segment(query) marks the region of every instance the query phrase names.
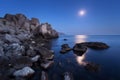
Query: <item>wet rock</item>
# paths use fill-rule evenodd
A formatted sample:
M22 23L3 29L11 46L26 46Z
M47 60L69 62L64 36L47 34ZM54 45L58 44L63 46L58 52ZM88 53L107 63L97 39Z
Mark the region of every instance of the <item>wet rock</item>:
M42 71L41 80L48 80L48 76L46 72Z
M54 62L55 61L45 61L41 63L41 67L43 67L45 69L49 68Z
M71 50L72 50L69 46L68 44L64 44L60 47L62 47L60 53L65 53Z
M64 80L73 80L73 77L71 73L67 72L65 72L64 75Z
M38 47L40 48L36 48L36 51L40 54L41 58L46 59L53 59L54 55L51 51L44 47Z
M75 54L80 55L86 52L87 51L87 47L80 44L75 44L75 46L73 48L74 53L77 53Z
M17 77L19 76L22 77L26 77L31 75L35 73L35 71L29 67L25 67L21 69L14 72L13 75Z
M86 42L82 43L79 43L90 48L98 50L105 49L109 48L110 47L106 44L102 42Z
M33 62L37 62L39 60L40 56L41 55L36 55L35 57L31 58L32 63Z
M88 64L87 62L85 66L84 66L86 70L90 71L95 72L99 71L100 69L98 64L93 64L95 63L88 62Z

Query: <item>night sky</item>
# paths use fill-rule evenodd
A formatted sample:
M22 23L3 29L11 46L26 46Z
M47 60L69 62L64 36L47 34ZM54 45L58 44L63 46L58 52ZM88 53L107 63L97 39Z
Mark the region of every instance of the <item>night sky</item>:
M62 32L68 34L77 34L96 35L103 35L103 34L107 35L111 35L120 34L120 0L0 0L0 17L2 17L7 13L14 14L18 13L22 13L26 15L28 18L32 18L33 17L39 18L40 22L44 23L47 22L51 24L52 24L53 28L60 32ZM82 16L81 16L78 14L80 10L84 10L87 12Z

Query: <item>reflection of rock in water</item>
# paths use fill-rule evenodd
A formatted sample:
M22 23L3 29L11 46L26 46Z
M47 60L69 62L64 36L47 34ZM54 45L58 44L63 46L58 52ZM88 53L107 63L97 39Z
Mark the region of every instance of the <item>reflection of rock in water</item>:
M91 62L87 62L89 63L85 63L87 64L84 66L86 70L94 72L98 72L100 69L99 65Z

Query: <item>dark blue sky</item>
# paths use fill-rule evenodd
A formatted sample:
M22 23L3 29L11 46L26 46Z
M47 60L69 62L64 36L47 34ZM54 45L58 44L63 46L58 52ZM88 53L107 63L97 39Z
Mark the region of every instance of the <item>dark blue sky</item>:
M54 28L60 32L63 32L67 34L105 34L120 34L120 0L0 0L0 16L4 16L4 14L9 13L14 14L18 13L22 13L26 15L27 17L32 18L30 17L35 17L39 18L40 22L48 22L52 24L53 28ZM86 14L84 16L80 16L79 17L78 12L82 9L86 10Z

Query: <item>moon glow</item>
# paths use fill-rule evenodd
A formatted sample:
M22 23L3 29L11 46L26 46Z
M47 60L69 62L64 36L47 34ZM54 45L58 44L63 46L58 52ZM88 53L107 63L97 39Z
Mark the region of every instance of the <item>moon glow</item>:
M84 16L86 12L84 11L86 10L80 10L79 13L80 16Z

